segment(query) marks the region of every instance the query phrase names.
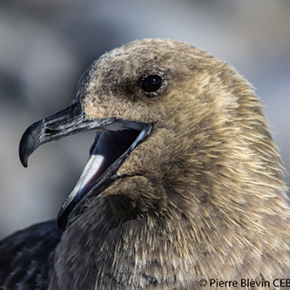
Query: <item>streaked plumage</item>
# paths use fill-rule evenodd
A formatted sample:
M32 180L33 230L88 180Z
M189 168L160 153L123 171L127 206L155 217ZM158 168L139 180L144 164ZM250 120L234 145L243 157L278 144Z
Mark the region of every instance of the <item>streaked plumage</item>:
M170 40L147 39L132 42L105 55L91 65L80 80L76 101L69 107L32 125L23 136L20 148L20 156L24 166L32 152L42 144L67 135L90 129L105 130L103 134L98 134L91 152L91 158L78 183L63 206L58 219L59 227L65 230L59 242L60 233L54 228L55 237L42 241L50 245L42 261L35 257L34 262L50 270L37 276L38 281L43 281L44 289L199 289L199 279L239 280L243 278L263 279L286 278L290 269L289 252L290 214L285 184L281 178L284 170L275 145L267 128L261 105L250 84L226 63L202 50L185 43ZM1 275L1 285L11 285L13 279L21 285L25 271L15 273L13 254L5 260L12 273ZM1 244L1 253L14 253L16 257L22 254L23 248L10 246L13 236ZM17 235L13 239L25 239L34 235L32 228ZM103 170L96 165L103 158L107 163ZM27 286L18 289L39 289ZM36 245L32 244L31 253Z

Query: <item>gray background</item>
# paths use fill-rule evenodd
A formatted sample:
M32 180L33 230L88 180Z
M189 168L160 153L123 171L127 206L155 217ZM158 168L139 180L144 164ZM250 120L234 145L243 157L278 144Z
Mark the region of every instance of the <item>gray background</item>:
M45 0L7 1L1 0L0 5L0 128L1 135L0 150L0 238L28 225L55 217L62 203L75 184L86 162L94 136L93 132L66 138L58 142L53 142L39 148L31 157L28 169L22 167L18 158L18 144L24 130L32 123L67 106L74 98L78 79L91 62L107 51L133 40L149 37L168 38L185 41L202 48L229 62L257 88L257 93L266 106L265 111L288 171L290 167L290 155L288 147L290 137L290 0L274 0L148 0L144 1L128 0L106 0L100 1L82 0ZM290 180L287 176L285 180L290 184Z

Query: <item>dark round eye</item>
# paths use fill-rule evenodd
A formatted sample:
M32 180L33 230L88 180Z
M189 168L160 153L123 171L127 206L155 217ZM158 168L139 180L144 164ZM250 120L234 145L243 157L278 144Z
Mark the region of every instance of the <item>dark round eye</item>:
M162 83L162 78L160 76L156 75L151 75L147 77L142 81L141 88L146 92L154 92L158 90L161 87Z

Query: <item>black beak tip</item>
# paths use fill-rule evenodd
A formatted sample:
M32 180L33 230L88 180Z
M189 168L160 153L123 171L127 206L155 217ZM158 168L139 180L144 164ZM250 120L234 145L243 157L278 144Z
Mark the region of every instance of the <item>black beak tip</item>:
M39 140L40 136L39 132L40 126L40 122L36 122L29 127L27 129L24 133L20 141L19 148L19 154L20 160L23 166L26 167L28 166L28 159L30 155L34 152L39 145L40 144Z
M28 158L26 158L26 159L20 156L20 160L22 165L23 165L23 167L27 168L28 166Z
M50 141L58 139L65 136L71 135L84 130L85 126L81 126L84 118L81 105L79 101L76 101L66 108L52 115L38 121L32 124L24 133L21 139L19 147L19 154L20 160L23 166L27 168L28 159L31 154L41 145ZM80 126L81 128L77 127Z
M58 227L61 231L65 231L67 223L67 218L62 215L61 216L60 212L57 218L57 223Z

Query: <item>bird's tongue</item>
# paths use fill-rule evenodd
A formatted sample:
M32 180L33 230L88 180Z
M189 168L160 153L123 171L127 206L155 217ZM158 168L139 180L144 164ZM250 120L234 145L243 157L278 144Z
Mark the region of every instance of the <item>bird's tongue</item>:
M87 164L78 182L75 187L79 193L79 198L81 198L84 192L87 192L91 190L93 186L97 183L99 179L108 168L125 152L134 141L140 133L140 131L134 130L125 130L123 131L104 131L100 136L91 151L91 154Z
M92 196L100 194L107 183L112 183L111 178L124 161L126 157L146 135L150 133L151 128L145 128L141 131L132 129L131 130L113 131L105 131L98 135L91 151L90 156L81 176L73 190L67 198L60 211L58 218L58 224L61 229L65 229L68 222L71 222L76 219L83 210L86 203L86 199Z

